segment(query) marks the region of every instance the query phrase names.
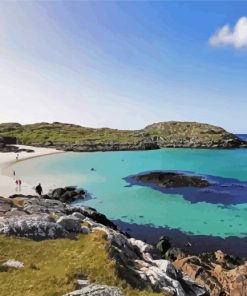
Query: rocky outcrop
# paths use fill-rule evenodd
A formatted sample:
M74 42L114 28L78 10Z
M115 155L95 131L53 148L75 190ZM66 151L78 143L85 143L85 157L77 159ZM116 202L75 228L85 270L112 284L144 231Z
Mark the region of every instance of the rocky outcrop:
M85 198L86 194L86 192L82 189L77 189L76 187L70 186L72 187L58 188L53 190L45 196L47 198L62 201L60 202L70 203L79 199L81 199Z
M53 239L58 238L69 237L69 233L60 225L55 222L55 220L50 216L45 214L33 215L24 215L16 217L7 217L9 218L1 217L0 220L0 234L11 235L30 238L36 240Z
M183 173L176 172L160 171L154 171L156 172L151 172L132 176L129 178L133 179L138 182L143 183L149 183L149 184L158 186L162 188L166 188L187 187L196 187L203 188L212 185L208 180L201 176L192 175Z
M63 238L75 238L76 233L82 233L86 235L91 232L98 231L103 231L108 242L107 251L110 259L114 261L117 274L136 289L149 289L155 291L163 291L175 296L232 295L237 295L245 296L247 289L246 285L247 265L242 260L226 255L219 251L214 254L203 254L196 256L189 255L179 249L171 248L168 238L162 237L156 247L152 246L134 238L130 238L117 230L116 226L103 215L99 213L94 209L82 206L72 206L59 200L31 198L27 198L23 196L21 205L18 201L18 196L11 199L0 198L0 234L11 235L30 238L36 240ZM85 283L80 280L81 285L77 285L79 289L67 295L122 295L117 288Z
M77 187L73 186L66 186L68 187L61 188L57 188L53 190L51 190L48 194L42 195L43 199L48 199L60 201L62 203L70 203L76 201L80 199L84 199L87 195L86 191L82 189L78 189ZM35 198L38 196L34 195L25 195L25 196L21 194L13 194L15 195L11 195L9 198L13 199L14 198L22 198L26 199Z
M247 296L247 262L240 264L242 265L237 264L233 267L232 263L228 267L228 263L225 255L220 251L214 253L216 254L211 255L208 261L203 260L201 256L190 256L183 258L178 259L173 263L175 267L179 269L188 274L188 276L207 288L210 292L210 296L226 295Z
M222 296L226 295L247 296L247 263L242 259L227 255L221 251L217 251L214 253L203 253L196 256L194 255L190 255L186 252L178 248L171 247L167 249L167 238L162 237L156 246L161 252L164 258L171 260L176 268L187 274L190 278L194 280L199 284L205 287L209 292L211 296ZM165 248L162 247L164 244Z
M207 124L195 122L187 122L169 121L167 122L161 122L149 125L143 130L147 133L149 133L160 148L164 148L168 147L175 148L194 148L217 149L222 149L243 147L247 147L247 143L235 135L232 134L223 129L223 128Z
M2 216L0 219L0 234L11 235L30 238L36 240L63 238L72 238L78 233L82 233L87 234L92 231L104 231L109 242L109 257L115 262L118 275L134 287L141 289L149 288L155 291L167 291L179 296L190 295L207 295L206 290L194 282L190 280L182 273L177 271L169 261L158 258L153 247L140 241L128 237L117 230L115 225L111 222L103 215L99 213L94 209L86 207L77 207L71 206L58 200L31 198L24 199L21 205L17 204L18 196L0 203L3 205ZM85 287L80 287L80 289L67 295L122 295L118 289L112 287L92 285ZM11 215L15 211L19 211L23 215Z
M17 139L14 137L0 137L0 152L13 152L17 153L22 152L35 152L31 149L21 149L18 147L13 145L13 144L17 144Z
M22 203L18 203L20 197L16 197L11 199L0 198L0 211L1 215L0 220L0 234L11 235L30 238L36 240L53 239L57 238L72 237L77 233L89 233L89 229L82 225L85 218L82 214L72 207L57 200L45 199L38 199L37 197L25 198L22 195L21 199Z
M106 233L109 244L109 250L108 250L110 258L115 261L116 269L118 276L126 281L134 287L138 289L150 289L154 291L162 291L171 293L171 295L185 296L200 295L209 295L207 291L204 288L188 278L185 274L177 271L171 263L167 260L160 259L154 247L134 238L128 238L123 234L113 229L105 227L95 222L89 218L86 218L86 222L90 225L92 231L102 231Z
M157 143L150 141L128 142L115 142L111 141L103 142L89 141L85 141L81 144L76 144L65 142L53 142L49 141L51 142L39 143L32 143L33 146L37 146L53 148L59 150L67 151L82 152L86 152L109 151L131 151L146 150L150 150L159 149L159 147Z

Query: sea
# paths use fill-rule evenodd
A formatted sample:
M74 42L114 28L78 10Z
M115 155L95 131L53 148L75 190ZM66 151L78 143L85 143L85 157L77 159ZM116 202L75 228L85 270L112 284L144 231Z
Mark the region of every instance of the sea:
M220 249L231 254L247 257L247 149L214 150L200 149L173 149L172 148L148 151L108 152L78 153L71 152L30 159L17 164L15 169L25 182L35 185L39 182L52 188L63 185L74 186L86 189L88 198L76 204L93 207L104 214L118 225L120 229L137 238L143 239L150 243L155 243L162 234L168 236L174 246L184 247L189 246L192 253L208 251L214 251ZM194 191L183 190L177 191L172 190L164 192L150 186L142 186L130 183L128 177L133 175L157 170L168 171L176 171L203 176L213 182L215 186L211 188ZM247 140L247 135L238 135L243 139Z

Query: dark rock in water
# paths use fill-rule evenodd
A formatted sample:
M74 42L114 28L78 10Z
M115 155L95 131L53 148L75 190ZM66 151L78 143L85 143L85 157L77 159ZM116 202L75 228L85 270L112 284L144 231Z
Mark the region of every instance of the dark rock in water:
M185 173L173 172L166 172L159 171L155 172L151 172L134 176L131 177L138 182L147 183L148 183L159 186L160 187L166 188L187 187L199 187L201 188L210 186L212 184L204 178L200 176L190 175L186 175Z
M76 187L71 186L71 187L58 188L53 190L48 194L48 198L59 200L62 202L70 203L79 199L83 199L87 193L82 189L77 190Z
M171 245L168 237L162 236L159 241L156 245L156 247L161 253L162 254L164 255L168 250L169 249L171 248Z

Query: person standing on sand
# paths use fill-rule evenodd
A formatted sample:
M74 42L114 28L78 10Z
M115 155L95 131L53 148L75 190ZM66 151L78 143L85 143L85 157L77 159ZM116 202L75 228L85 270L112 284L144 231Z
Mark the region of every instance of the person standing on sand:
M19 158L19 154L17 154L16 159L17 162Z
M43 192L43 190L41 184L39 183L35 188L36 193L39 195L39 199L40 199Z
M18 183L19 187L19 191L21 191L21 186L22 182L19 178Z
M18 192L18 182L17 178L15 182L16 184L16 192Z

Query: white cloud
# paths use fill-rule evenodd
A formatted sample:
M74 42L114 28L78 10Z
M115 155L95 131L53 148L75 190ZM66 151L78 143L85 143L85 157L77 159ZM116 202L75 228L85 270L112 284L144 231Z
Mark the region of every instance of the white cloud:
M228 24L223 26L223 27L216 31L213 35L209 40L210 45L213 46L228 46L226 45L232 46L236 48L242 48L247 47L247 17L241 17L237 22L233 28L231 28Z

